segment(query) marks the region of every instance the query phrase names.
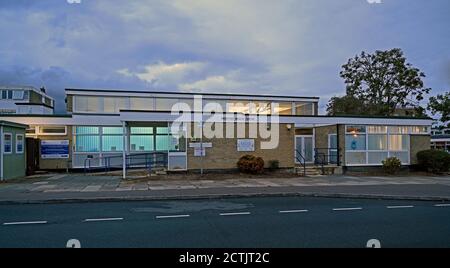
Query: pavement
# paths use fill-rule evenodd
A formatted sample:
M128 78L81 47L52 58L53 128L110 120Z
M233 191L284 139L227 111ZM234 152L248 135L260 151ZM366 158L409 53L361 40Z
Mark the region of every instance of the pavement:
M71 239L71 244L89 248L104 247L197 248L318 248L324 247L341 248L365 248L369 240L376 239L382 248L413 247L448 248L450 244L450 203L426 201L396 200L386 200L284 196L280 197L221 198L207 200L182 200L105 202L58 204L17 204L0 206L0 247L34 248L38 247L64 248Z
M119 176L93 176L82 174L46 174L8 182L0 184L0 204L25 203L45 203L109 201L139 200L182 199L248 196L271 196L288 195L334 197L422 200L450 200L450 176L409 176L397 177L365 176L323 176L279 178L243 178L216 180L207 180L199 178L189 180L157 179L123 181Z

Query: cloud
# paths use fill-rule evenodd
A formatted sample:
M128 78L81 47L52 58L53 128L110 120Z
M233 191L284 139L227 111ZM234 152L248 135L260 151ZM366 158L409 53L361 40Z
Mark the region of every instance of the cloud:
M38 86L45 85L63 106L64 87L93 87L141 90L197 90L221 92L322 96L322 108L328 97L343 94L344 85L339 77L340 66L359 52L402 47L410 62L428 74L427 84L440 91L448 87L448 76L429 74L437 71L436 67L448 63L450 37L447 33L449 24L447 11L450 7L449 0L428 1L414 0L384 1L378 5L371 5L365 0L264 1L254 0L234 0L224 1L188 0L84 1L74 6L64 1L44 0L36 1L19 0L15 1L0 1L0 35L9 37L0 42L0 84L14 83Z

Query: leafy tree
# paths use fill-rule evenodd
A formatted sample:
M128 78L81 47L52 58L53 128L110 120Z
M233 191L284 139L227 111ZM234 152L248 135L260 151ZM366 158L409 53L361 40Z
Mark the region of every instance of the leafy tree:
M450 92L446 92L445 94L440 94L435 97L431 97L429 100L428 108L431 112L433 115L440 114L440 122L444 124L448 123L447 124L447 126L450 127Z
M425 74L407 62L401 49L395 48L387 51L375 51L374 55L363 52L353 58L349 59L347 63L343 65L340 74L346 85L346 95L354 98L349 102L353 106L363 103L362 112L357 109L358 114L365 114L389 116L393 115L397 108L410 107L418 107L417 103L424 99L423 95L429 93L431 89L424 87L423 79ZM340 107L339 102L336 106L334 101L343 101L337 98L332 98L328 107ZM341 114L346 112L347 110L330 109L336 114Z
M368 112L365 108L364 106L364 102L352 96L348 96L338 97L332 97L327 105L327 114L330 115L364 115L368 114Z

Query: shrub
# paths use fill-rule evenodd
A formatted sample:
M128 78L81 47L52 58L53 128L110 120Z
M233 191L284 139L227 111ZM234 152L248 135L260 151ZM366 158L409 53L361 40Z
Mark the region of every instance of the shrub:
M434 150L425 150L417 153L418 164L423 170L434 173L441 173L449 171L450 167L450 154L444 151Z
M269 168L270 170L274 170L279 169L279 161L277 160L270 160L269 163Z
M243 155L239 160L237 164L238 167L241 172L245 173L249 173L253 174L260 173L264 170L264 161L261 157L257 157L252 155Z
M389 174L394 174L396 173L400 170L401 166L401 160L396 157L389 157L382 161L384 171Z

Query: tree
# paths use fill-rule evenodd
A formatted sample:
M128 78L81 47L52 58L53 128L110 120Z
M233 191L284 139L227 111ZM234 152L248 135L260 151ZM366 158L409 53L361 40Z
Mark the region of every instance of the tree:
M401 49L396 48L386 51L376 51L373 55L363 52L353 58L349 59L347 63L343 65L340 74L346 85L346 95L351 96L359 102L364 104L364 114L391 116L398 108L413 107L418 107L417 103L424 99L423 95L430 92L431 88L425 88L422 80L425 76L425 74L407 62ZM335 106L334 101L339 100L333 97L330 101L329 106ZM340 113L343 111L335 111Z
M431 97L429 100L428 109L433 115L440 114L440 118L439 121L445 125L446 123L448 128L449 127L450 127L450 92L446 92L445 94L440 94L435 97Z
M334 116L339 115L364 115L368 114L364 106L364 102L352 96L348 96L338 97L332 97L327 105L327 114L330 115Z

